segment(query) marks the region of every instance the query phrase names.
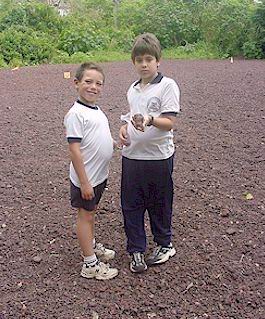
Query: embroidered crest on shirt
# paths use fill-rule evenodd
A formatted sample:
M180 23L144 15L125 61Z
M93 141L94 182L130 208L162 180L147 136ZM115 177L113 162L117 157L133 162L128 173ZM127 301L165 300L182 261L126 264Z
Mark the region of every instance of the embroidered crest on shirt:
M157 97L153 97L149 99L147 103L147 107L148 113L152 112L156 112L160 111L161 107L161 102L159 98Z

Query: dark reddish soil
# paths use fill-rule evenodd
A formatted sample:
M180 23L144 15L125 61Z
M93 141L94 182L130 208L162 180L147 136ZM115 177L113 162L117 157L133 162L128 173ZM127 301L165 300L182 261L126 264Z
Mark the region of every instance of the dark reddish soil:
M121 165L121 151L116 151L112 161L108 188L102 199L97 218L97 238L117 251L117 258L111 263L121 270L117 279L102 282L81 278L79 274L82 262L75 232L75 211L69 206L69 193L68 170L69 160L63 125L63 117L75 99L75 90L70 79L63 79L63 71L75 71L75 65L29 67L13 70L0 70L1 115L0 120L1 145L0 196L1 280L0 284L1 298L0 319L15 318L47 319L52 318L75 319L94 318L107 319L111 318L198 319L265 319L264 299L265 229L265 180L265 62L236 60L232 65L229 61L163 61L161 71L177 80L181 88L182 113L179 117L175 134L176 152L174 174L175 193L173 227L177 255L164 265L149 269L145 274L135 275L128 270L128 257L125 251L125 241L119 196ZM109 119L114 138L118 137L120 113L126 113L127 104L125 96L128 86L136 78L131 62L103 64L107 80L101 103ZM153 247L151 235L148 227L149 248ZM253 198L245 197L248 192Z

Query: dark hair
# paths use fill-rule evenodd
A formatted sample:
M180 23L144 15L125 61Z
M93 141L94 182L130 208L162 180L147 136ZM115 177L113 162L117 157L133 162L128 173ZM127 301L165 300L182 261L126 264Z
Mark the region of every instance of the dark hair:
M105 76L102 68L98 65L92 62L85 62L80 65L76 71L75 78L79 81L81 81L84 75L84 72L87 70L96 70L100 73L101 73L103 77L103 81L105 80Z
M145 33L140 35L135 39L132 50L131 55L131 57L134 63L136 56L147 54L149 54L156 57L156 60L159 61L161 57L161 46L159 41L155 35L151 33Z

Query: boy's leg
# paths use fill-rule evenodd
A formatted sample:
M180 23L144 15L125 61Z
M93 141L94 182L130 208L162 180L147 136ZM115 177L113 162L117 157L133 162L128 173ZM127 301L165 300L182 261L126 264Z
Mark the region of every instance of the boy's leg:
M78 208L77 227L77 235L80 247L84 257L91 256L95 253L94 252L93 242L94 236L95 212L96 211L88 211L82 208Z
M93 234L93 245L94 251L99 258L103 261L109 261L109 260L114 258L115 256L115 251L110 249L105 248L101 243L96 243L95 238L95 214L99 202L106 186L107 182L107 180L105 180L105 181L95 187L94 188L95 197L91 200L84 200L81 195L80 188L76 187L75 185L71 183L71 203L73 207L81 208L90 213L90 212L94 213L94 220L91 226L93 226L93 229L91 229L90 233ZM81 229L83 226L81 222L80 228L78 222L78 227ZM82 236L82 233L79 235Z
M144 253L146 249L146 237L144 223L144 217L145 209L142 185L144 177L143 170L143 166L140 161L132 160L122 157L122 169L121 192L121 202L124 221L124 226L127 239L127 252L131 255L130 270L135 273L139 273L145 271L147 268L144 258Z
M154 164L157 166L153 173L156 171L155 177L150 185L148 211L150 219L152 234L153 232L154 240L158 245L154 251L147 259L147 264L150 266L163 263L169 260L169 258L175 255L176 251L171 242L171 234L172 236L171 227L172 214L173 192L173 183L172 179L173 161L173 156L167 160L159 161Z
M78 212L77 225L77 236L79 241L80 247L83 253L84 258L84 262L81 273L81 276L87 278L94 278L98 279L103 280L114 278L118 274L118 270L115 268L109 268L109 266L101 262L99 262L95 254L93 244L94 235L95 211L87 211L83 208L79 208Z
M94 188L95 195L94 199L90 201L86 201L82 199L80 190L71 183L71 202L74 207L78 207L77 228L77 235L78 239L84 258L84 262L81 273L82 277L90 278L94 278L98 279L103 280L114 278L118 274L118 270L115 268L111 268L106 264L99 262L95 253L97 253L96 249L94 248L95 244L95 209L99 201L103 191L104 183L103 183L98 186ZM104 253L107 251L104 247Z
M149 164L151 165L150 170L153 170L153 174L149 174L150 178L148 182L149 182L148 206L147 210L149 215L152 233L154 237L154 241L159 245L164 247L168 246L171 242L172 231L171 228L172 215L173 193L173 183L172 179L173 163L173 156L166 160L156 161Z
M98 242L96 242L95 235L95 223L94 221L93 235L94 233L93 244L93 248L96 255L101 261L106 262L107 262L115 258L115 254L116 254L114 250L106 248L102 243ZM95 210L96 212L97 208L98 205L95 206ZM104 185L104 189L106 186L106 182ZM100 197L101 199L101 195L102 195L101 193ZM103 194L103 191L102 192Z
M124 220L124 225L125 231L127 238L127 249L128 253L132 254L136 252L144 253L146 249L146 237L144 223L144 216L145 210L143 193L142 186L142 180L145 178L141 171L140 161L128 159L124 157L122 159L122 168L121 191L121 203Z

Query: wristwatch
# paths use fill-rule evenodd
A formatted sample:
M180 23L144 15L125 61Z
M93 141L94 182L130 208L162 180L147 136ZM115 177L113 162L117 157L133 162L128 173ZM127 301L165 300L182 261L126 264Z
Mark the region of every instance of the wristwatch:
M151 115L149 115L149 120L147 126L152 126L153 124L154 117Z

